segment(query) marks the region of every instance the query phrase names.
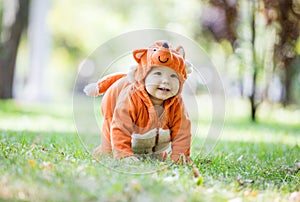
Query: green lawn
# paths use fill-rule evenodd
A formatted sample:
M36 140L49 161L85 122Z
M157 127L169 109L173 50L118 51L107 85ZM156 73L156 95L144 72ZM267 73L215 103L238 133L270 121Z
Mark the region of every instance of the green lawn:
M132 164L127 164L104 159L100 163L96 162L81 143L75 129L72 116L72 109L66 105L27 104L7 101L0 103L0 201L160 201L229 201L233 202L248 201L300 201L300 111L289 110L266 108L260 112L260 122L255 124L247 121L244 114L227 115L222 135L218 140L213 142L213 150L202 143L206 139L200 135L193 138L192 157L201 175L194 175L195 168L148 160ZM197 121L193 123L204 127L208 129L209 121Z

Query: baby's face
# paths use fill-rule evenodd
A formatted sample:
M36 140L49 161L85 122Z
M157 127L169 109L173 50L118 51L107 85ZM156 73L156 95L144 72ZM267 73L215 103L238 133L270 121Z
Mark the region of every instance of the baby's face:
M155 104L160 105L164 102L163 101L174 96L178 93L180 87L180 83L176 71L168 67L160 66L156 66L158 67L153 67L146 77L145 80L145 84L146 90L150 96L150 98L154 105Z

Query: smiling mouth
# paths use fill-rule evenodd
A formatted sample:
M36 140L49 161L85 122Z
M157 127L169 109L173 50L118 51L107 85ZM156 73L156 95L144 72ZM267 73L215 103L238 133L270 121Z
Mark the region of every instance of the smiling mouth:
M162 87L163 88L157 88L160 90L165 92L169 92L170 90L170 89Z
M168 62L169 58L167 58L167 59L163 61L164 60L161 60L160 56L158 56L158 60L162 63L164 63Z

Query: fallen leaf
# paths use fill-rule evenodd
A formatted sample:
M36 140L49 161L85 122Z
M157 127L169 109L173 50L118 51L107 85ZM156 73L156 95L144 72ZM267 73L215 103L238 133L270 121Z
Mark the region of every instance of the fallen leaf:
M260 193L259 192L258 190L253 190L251 191L245 191L244 194L246 197L258 197L256 196Z
M161 169L162 171L168 169L169 165L163 165Z
M241 162L243 158L243 155L241 155L237 160L237 162Z
M37 167L37 162L35 160L31 159L29 161L28 159L28 164L32 167L34 168Z
M36 145L37 144L33 143L30 145L30 149L34 148Z
M142 190L142 186L140 182L137 180L133 179L132 181L131 179L130 186L131 186L133 190L138 192Z
M203 178L202 176L199 176L196 182L197 186L202 186L203 184L204 179Z
M295 202L300 202L300 191L298 192L294 192L290 194L289 199L290 201Z
M198 178L200 175L199 169L196 167L193 168L193 173L195 178Z
M51 171L54 170L54 165L50 162L44 162L43 165L42 169L45 170Z
M253 184L254 182L254 180L250 179L242 179L244 178L240 175L238 175L236 179L237 183L238 181L239 186L243 186L247 184Z

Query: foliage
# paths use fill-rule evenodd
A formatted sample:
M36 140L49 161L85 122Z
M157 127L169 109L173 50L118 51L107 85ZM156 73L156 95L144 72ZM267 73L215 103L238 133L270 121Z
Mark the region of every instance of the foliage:
M199 147L204 140L200 137L196 137L193 142L192 155L199 173L193 167L161 164L161 170L147 174L129 174L117 172L94 161L90 154L83 148L76 134L71 118L71 110L61 106L26 105L10 101L0 102L0 199L7 200L48 201L155 201L163 199L170 201L281 201L297 200L300 195L299 138L299 122L289 125L271 121L267 123L253 124L236 117L232 117L226 121L223 134L214 150L207 155L196 158ZM152 162L146 161L139 164L147 168L153 166ZM126 168L126 163L115 163L115 166ZM33 127L38 124L42 127ZM286 110L287 114L292 113Z
M196 20L196 13L198 10L198 4L197 0L192 0L185 2L178 0L173 1L169 0L165 1L127 0L123 1L111 0L98 1L94 0L84 1L72 0L53 0L49 5L46 22L45 26L51 36L51 47L46 48L52 49L47 58L46 66L41 66L45 72L43 80L47 91L47 95L49 99L54 100L68 99L73 89L74 81L76 78L80 64L94 51L112 38L124 33L140 29L159 28L166 29L189 36L192 35L194 26L199 23ZM15 78L15 91L16 97L23 97L22 93L29 81L31 72L28 58L31 60L29 40L27 36L24 37L19 51Z
M255 122L257 108L260 103L267 100L277 103L281 102L286 105L297 102L298 97L293 95L299 87L295 83L298 75L296 66L292 67L292 62L297 58L297 48L299 41L299 19L300 15L299 10L300 5L299 1L294 1L290 0L284 1L265 0L243 1L220 1L210 0L206 6L202 13L201 21L203 33L199 37L206 37L207 35L213 35L213 41L219 41L221 48L224 40L228 41L234 50L232 54L224 49L225 57L220 64L222 66L226 65L226 71L231 83L239 87L239 94L249 98L252 110L251 117ZM209 45L214 47L210 50L213 55L216 52L214 43Z

